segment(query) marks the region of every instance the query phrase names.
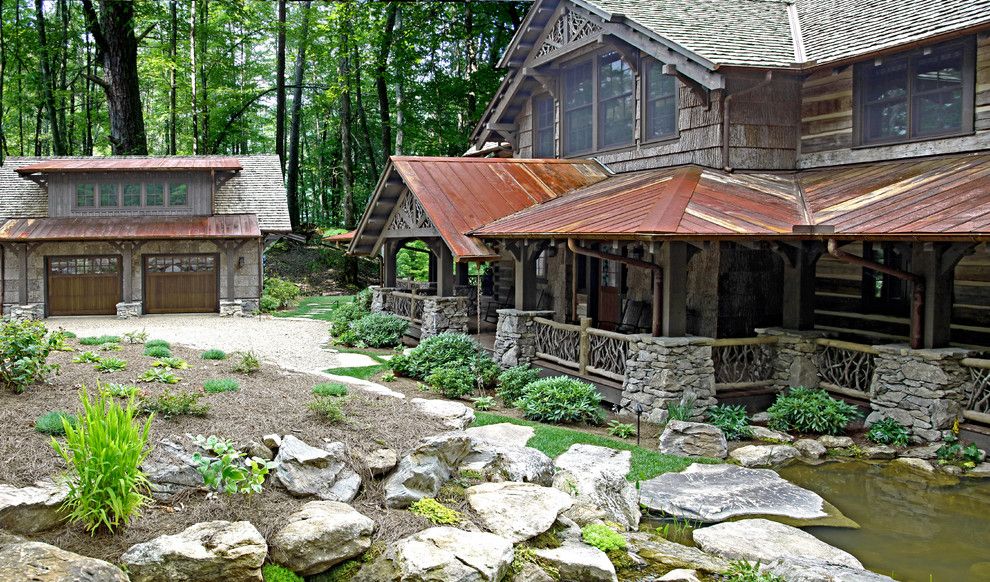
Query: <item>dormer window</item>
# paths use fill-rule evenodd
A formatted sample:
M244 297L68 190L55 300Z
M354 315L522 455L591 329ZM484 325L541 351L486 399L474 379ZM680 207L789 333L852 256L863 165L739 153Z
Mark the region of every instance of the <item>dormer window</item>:
M634 110L635 105L633 96L635 81L631 67L615 52L611 52L599 57L598 92L598 125L599 147L603 149L628 145L633 141Z
M164 185L160 183L147 183L145 186L145 205L149 207L157 207L164 206L165 202L164 195Z
M96 203L95 194L95 184L77 184L75 190L75 206L77 207L84 208L95 207Z
M664 139L676 136L678 129L677 123L678 117L677 84L674 76L662 74L662 63L651 60L645 68L644 115L644 140L649 141Z

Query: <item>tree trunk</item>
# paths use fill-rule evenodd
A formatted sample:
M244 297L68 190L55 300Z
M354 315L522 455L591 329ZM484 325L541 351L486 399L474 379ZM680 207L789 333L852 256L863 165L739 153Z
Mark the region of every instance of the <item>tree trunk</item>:
M355 78L356 98L356 106L358 110L359 120L362 132L362 141L367 153L369 163L374 177L379 175L378 165L376 159L376 155L372 144L366 112L363 103L361 83L361 70L360 59L356 44L352 48L353 50Z
M395 155L402 155L404 142L404 114L403 110L404 102L404 75L399 73L396 91L396 122ZM400 32L402 28L401 21L401 7L397 6L396 17L396 25L395 30L398 36L401 36Z
M340 94L340 131L344 197L343 206L344 228L349 230L354 228L353 189L353 168L351 144L351 126L350 97L348 84L349 72L348 46L349 42L347 29L342 26L340 57L338 71L338 76L344 84Z
M72 129L67 122L65 97L69 93L67 85L67 72L69 60L69 8L66 0L58 0L57 11L62 26L58 68L57 85L59 126L63 134L63 148L66 155L72 155Z
M292 229L297 230L300 224L300 208L298 192L299 166L299 144L300 116L302 100L302 84L305 64L311 0L306 0L303 4L303 11L299 44L296 61L295 60L293 101L290 122L290 130L288 147L287 182L287 191L289 212Z
M202 134L201 145L201 154L211 154L212 150L210 146L210 127L207 67L209 28L209 0L201 0L200 29L200 44L199 48L200 54L199 63L201 85L200 108L200 130Z
M21 50L17 50L17 87L18 121L18 150L20 156L24 156L25 151L23 112L24 114L23 91L23 61L21 55ZM20 0L15 0L15 28L20 31Z
M178 29L177 0L170 0L169 13L170 20L169 37L169 57L170 61L169 82L169 113L167 147L167 154L176 156L177 150L177 56L177 41Z
M286 104L285 70L286 64L285 58L286 54L286 0L278 0L276 63L276 117L275 150L281 163L283 172L285 171L285 126Z
M46 35L45 20L42 0L35 0L36 20L40 52L41 70L41 79L43 94L43 103L48 119L52 142L52 151L54 155L65 155L55 104L53 89L54 80L52 75L50 54ZM36 142L36 152L40 147L40 137Z
M193 128L192 132L193 142L193 155L200 153L199 116L197 101L197 81L196 58L197 54L196 45L196 23L197 5L196 0L190 0L189 29L190 27L189 39L191 98L191 113Z
M389 98L386 75L388 59L394 36L398 10L398 3L393 1L389 3L389 10L376 64L376 85L382 128L382 150L386 160L392 147L392 139Z
M0 165L2 165L7 154L7 146L4 118L4 84L6 73L6 48L3 23L2 20L4 5L3 0L0 0Z

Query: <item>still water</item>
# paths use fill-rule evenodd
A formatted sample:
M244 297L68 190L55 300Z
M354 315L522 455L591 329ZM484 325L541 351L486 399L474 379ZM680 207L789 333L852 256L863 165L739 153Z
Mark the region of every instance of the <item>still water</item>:
M990 582L990 480L945 478L937 481L886 465L860 462L840 462L813 467L800 463L778 470L784 478L816 492L862 526L859 530L832 528L805 528L808 532L828 543L852 553L869 569L905 582Z

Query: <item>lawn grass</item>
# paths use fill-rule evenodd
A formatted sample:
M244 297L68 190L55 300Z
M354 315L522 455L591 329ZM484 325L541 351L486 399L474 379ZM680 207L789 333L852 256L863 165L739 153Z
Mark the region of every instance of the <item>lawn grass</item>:
M332 368L324 371L327 373L335 375L352 377L357 379L368 380L373 376L388 369L386 364L375 364L375 365L356 367L350 367Z
M341 295L337 296L317 296L301 298L293 309L282 311L278 311L271 314L276 317L302 317L316 320L329 321L333 315L333 311L339 306L353 301L355 295ZM322 313L318 310L328 309L330 310Z
M553 426L490 413L476 411L473 426L481 426L502 423L509 423L533 427L535 431L534 436L527 442L527 446L542 451L551 458L555 458L574 444L590 444L614 449L631 451L632 455L630 472L626 476L627 480L636 482L646 480L666 472L679 472L693 463L719 463L717 459L697 458L686 458L664 454L615 439L561 427Z

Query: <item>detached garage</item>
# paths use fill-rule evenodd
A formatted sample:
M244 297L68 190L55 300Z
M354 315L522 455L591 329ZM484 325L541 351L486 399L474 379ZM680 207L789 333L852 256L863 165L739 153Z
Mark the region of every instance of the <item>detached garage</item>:
M160 255L144 256L144 304L146 313L189 313L216 312L219 308L219 254L195 254L193 255Z
M116 315L116 306L122 299L122 273L120 256L56 256L46 258L46 284L49 315Z

